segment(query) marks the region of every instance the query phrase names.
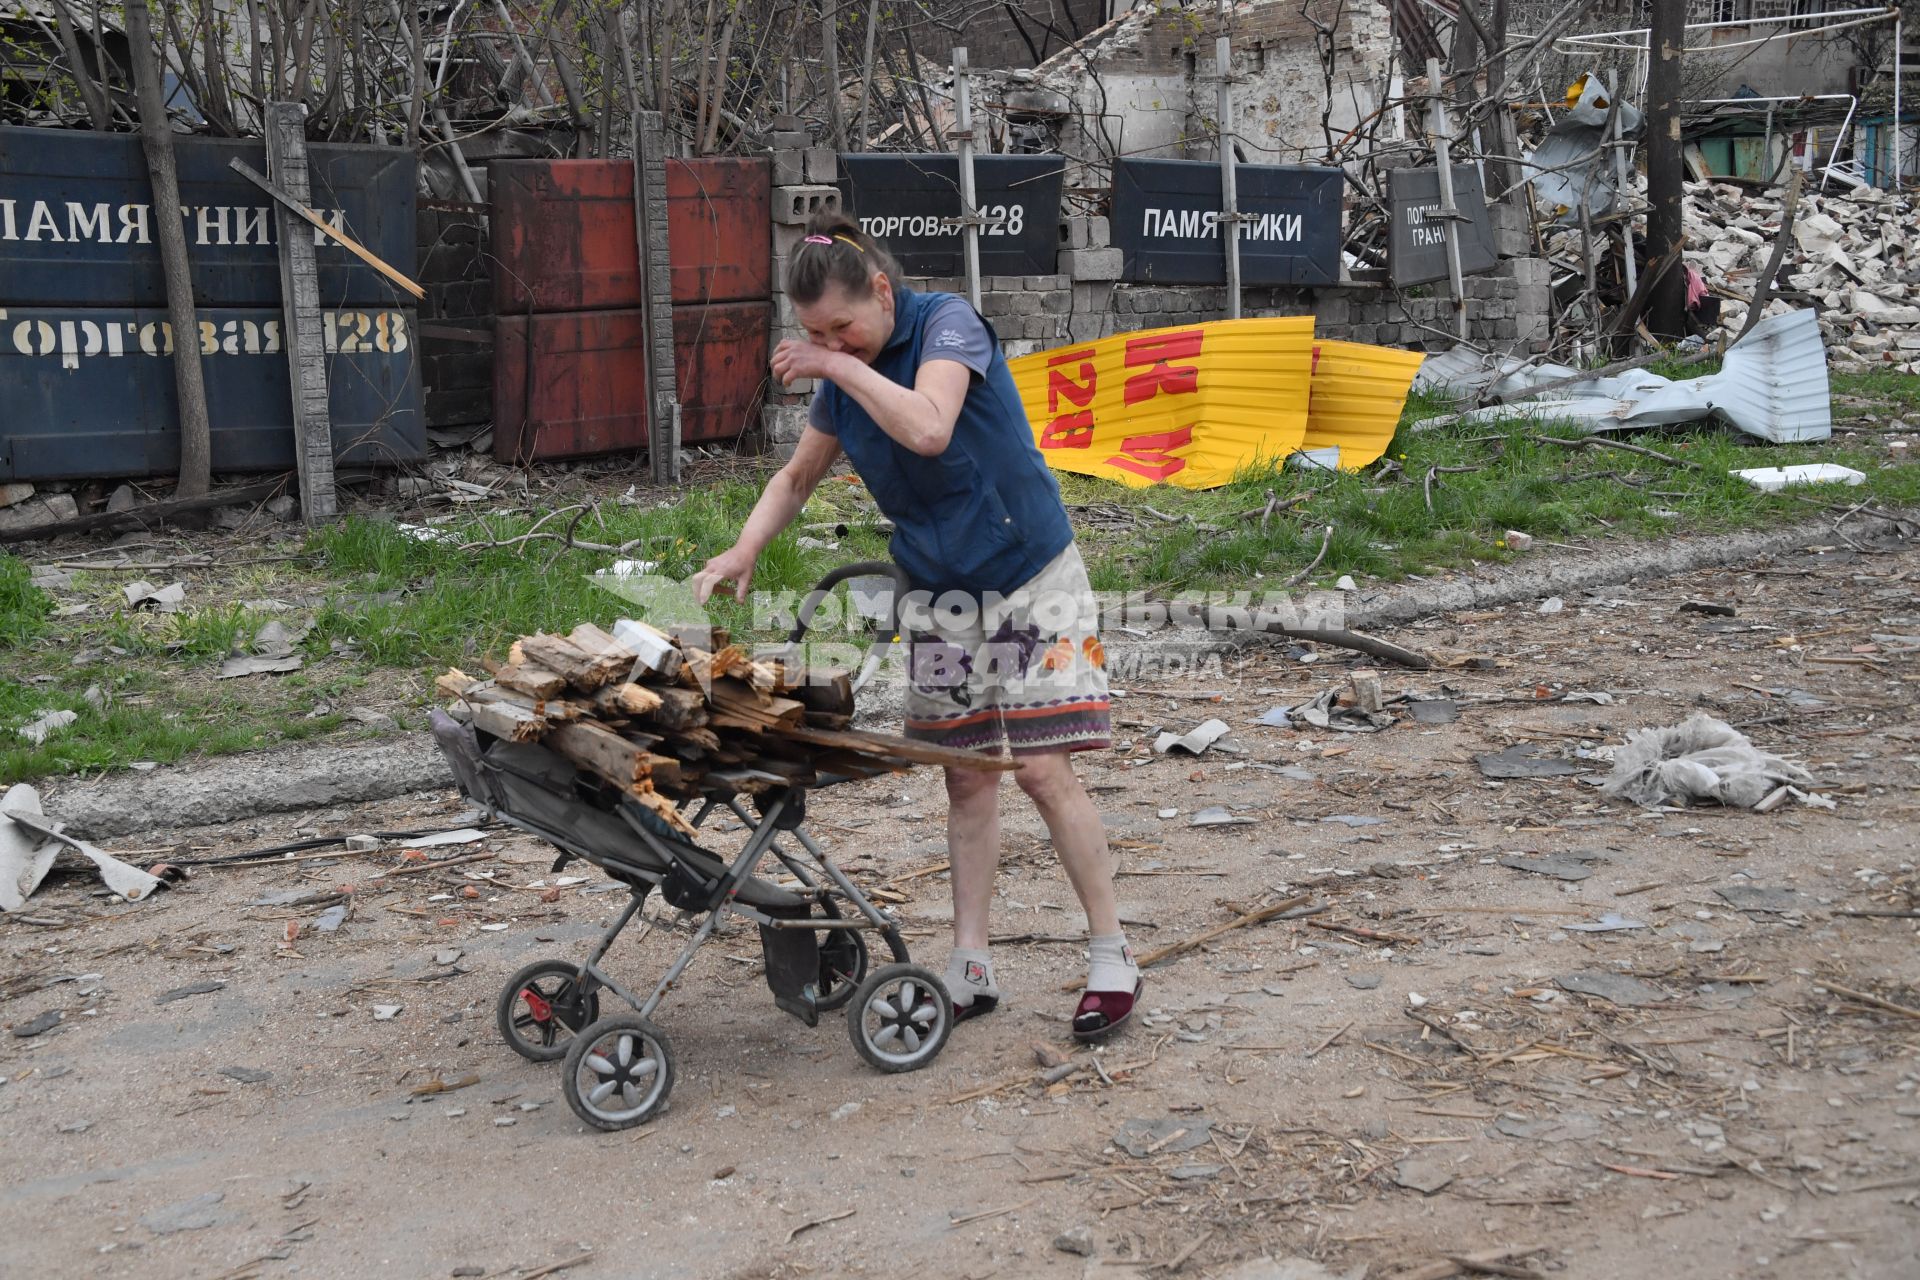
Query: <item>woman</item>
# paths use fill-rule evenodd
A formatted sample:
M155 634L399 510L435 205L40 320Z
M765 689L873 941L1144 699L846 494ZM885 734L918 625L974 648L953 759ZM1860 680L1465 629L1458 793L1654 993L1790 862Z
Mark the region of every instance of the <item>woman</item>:
M773 356L772 371L784 383L819 380L808 421L791 461L770 481L732 548L710 560L694 579L702 603L725 581L745 600L758 555L793 519L843 451L895 527L891 552L929 608L909 608L903 618L910 645L906 732L916 739L1019 758L1015 780L1040 813L1089 922L1091 966L1072 1029L1083 1040L1101 1039L1127 1022L1143 989L1118 917L1109 849L1100 818L1070 765L1069 753L1110 745L1110 706L1091 590L1056 484L1037 449L1004 356L988 324L961 297L907 290L891 257L847 216L817 215L790 264L785 288L810 341L783 340ZM1000 996L988 947L988 916L1000 849L999 772L947 769L948 839L956 935L945 978L959 1021L993 1011Z

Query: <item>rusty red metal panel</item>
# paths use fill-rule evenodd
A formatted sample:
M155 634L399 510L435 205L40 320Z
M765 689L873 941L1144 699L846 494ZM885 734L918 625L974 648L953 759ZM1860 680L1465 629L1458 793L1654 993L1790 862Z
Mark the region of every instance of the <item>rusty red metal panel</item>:
M766 157L670 159L665 163L669 238L673 263L671 275L672 299L676 305L755 300L771 297L771 201L770 164Z
M496 325L494 355L494 453L503 463L581 456L644 449L648 441L647 392L640 351L644 340L644 311L625 310L501 316ZM764 361L766 341L764 327L760 341Z
M682 406L681 432L684 443L731 441L757 422L769 373L768 360L771 302L747 302L674 307L675 364L679 398Z
M498 160L489 166L494 294L497 309L503 314L639 308L644 305L638 270L633 203L633 167L626 161L580 160Z

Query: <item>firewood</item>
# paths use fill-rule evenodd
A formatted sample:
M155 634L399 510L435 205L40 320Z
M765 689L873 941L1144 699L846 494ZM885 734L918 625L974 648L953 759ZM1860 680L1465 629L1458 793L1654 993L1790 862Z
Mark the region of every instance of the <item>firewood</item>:
M527 658L561 675L571 685L586 692L590 692L625 675L633 660L608 653L587 653L566 638L554 635L538 634L523 638L520 644Z
M539 698L552 698L560 696L567 688L567 680L558 673L536 665L520 665L508 664L499 667L494 673L494 678L499 685Z
M464 704L471 723L477 729L498 738L521 743L537 741L548 731L548 722L528 708L511 702L499 701L470 701Z
M632 790L630 794L635 801L646 808L671 827L691 837L698 834L680 813L673 801L643 785Z
M665 679L675 679L683 663L684 656L671 637L644 622L623 619L619 626L626 638L625 646L635 654L640 667Z
M762 720L768 724L800 723L806 708L796 700L759 693L743 682L730 677L715 681L707 698L715 710Z
M481 686L484 682L468 675L459 669L450 667L447 672L436 678L435 685L436 690L444 695L454 698L463 698L473 689Z
M520 666L525 664L525 658L524 647L521 641L517 640L510 647L507 661L508 665Z
M660 787L672 789L682 784L678 762L666 757L653 755L640 745L589 719L553 728L543 740L544 744L578 765L626 790L641 782L650 781Z
M850 717L854 711L854 696L850 676L845 671L835 670L812 671L806 668L798 668L791 671L782 671L775 691L802 703L810 713L817 712Z
M705 699L699 691L649 685L649 690L660 698L662 704L645 718L666 728L676 730L698 728L708 723L708 713Z
M595 692L592 701L596 709L603 715L622 716L647 716L660 709L663 701L659 693L645 686L629 682L605 686Z

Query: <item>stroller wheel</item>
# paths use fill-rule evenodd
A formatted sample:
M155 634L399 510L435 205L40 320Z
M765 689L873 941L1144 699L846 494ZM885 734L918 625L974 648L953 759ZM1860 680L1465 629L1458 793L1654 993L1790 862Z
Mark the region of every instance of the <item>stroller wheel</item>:
M953 1024L953 1008L950 996L940 979L919 966L899 964L886 966L870 975L854 995L849 1012L848 1029L855 1048L870 1065L889 1074L916 1070L930 1063L944 1046Z
M560 960L540 960L523 967L506 982L497 1001L496 1018L499 1030L509 1046L526 1059L537 1062L557 1061L566 1055L572 1037L600 1017L597 993L584 987L580 967Z
M674 1066L670 1045L663 1032L651 1023L637 1017L621 1015L596 1022L574 1038L563 1069L563 1091L574 1112L588 1124L603 1130L616 1131L646 1122L663 1106L673 1085Z
M822 1011L839 1009L848 1003L867 974L869 962L869 950L862 932L850 930L836 930L825 933L820 943L820 971L817 988L819 993L815 1007Z

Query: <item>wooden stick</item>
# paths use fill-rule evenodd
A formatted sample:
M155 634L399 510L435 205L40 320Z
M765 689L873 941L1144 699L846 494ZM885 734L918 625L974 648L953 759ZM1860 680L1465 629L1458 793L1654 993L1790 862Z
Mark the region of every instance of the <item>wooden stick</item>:
M949 1227L957 1227L1012 1213L1038 1202L1041 1197L1035 1196L1021 1203L976 1213L950 1220Z
M265 177L236 157L230 161L230 168L259 188L278 203L345 247L364 262L417 300L424 300L427 294L424 288L361 245L342 228L329 224L314 211L285 193Z
M1147 952L1138 958L1138 967L1144 970L1178 957L1230 932L1262 923L1309 903L1313 898L1309 893L1293 896L1252 912L1246 913L1224 924L1213 927L1193 936ZM1085 984L1077 981L1061 986L1062 991L1079 990Z
M790 1245L799 1235L813 1228L850 1218L857 1213L857 1208L850 1208L843 1211L803 1222L792 1229L787 1235L785 1243Z
M1842 996L1850 1000L1912 1019L1920 1020L1920 1010L1893 1002L1825 980L1817 980L1816 985L1834 994Z
M1324 1039L1308 1051L1305 1056L1310 1059L1331 1046L1343 1035L1354 1026L1354 1022L1349 1021Z
M1422 940L1417 938L1374 930L1370 928L1332 921L1309 919L1304 922L1311 927L1345 934L1371 941L1379 941L1408 946L1418 945Z

